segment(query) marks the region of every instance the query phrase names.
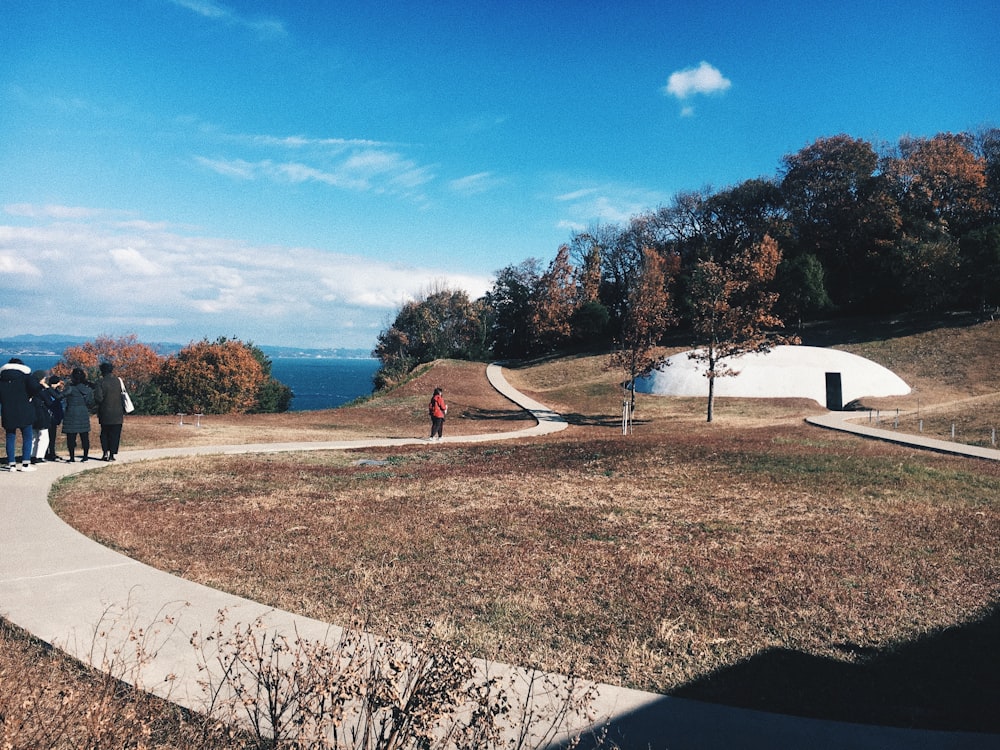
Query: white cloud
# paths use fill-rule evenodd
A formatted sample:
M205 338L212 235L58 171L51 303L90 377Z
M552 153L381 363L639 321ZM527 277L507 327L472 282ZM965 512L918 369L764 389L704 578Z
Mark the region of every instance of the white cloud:
M249 18L214 0L170 0L176 5L208 19L219 21L246 28L256 33L262 37L282 37L286 35L287 31L283 23L279 20L268 18Z
M337 151L349 148L366 147L391 147L395 144L367 139L338 138L334 137L324 138L311 138L303 136L244 135L237 135L226 136L231 140L244 142L255 146L272 147L279 147L295 149L312 148L323 148Z
M194 159L200 164L215 172L224 176L247 180L255 179L256 169L255 164L239 159L213 159L199 156Z
M302 162L276 162L269 159L250 161L240 158L230 159L195 156L197 163L223 176L244 180L268 179L273 181L294 183L316 182L351 191L384 193L422 199L415 191L435 178L432 166L418 164L397 152L383 149L366 148L352 151L338 159L325 158L325 163L313 164Z
M24 204L20 215L37 217L32 226L0 225L0 299L17 301L0 309L0 334L66 332L87 335L136 333L142 340L183 342L221 335L235 336L260 343L370 348L400 304L421 294L433 281L442 280L451 287L464 289L475 299L489 288L491 278L396 264L308 247L266 246L188 233L156 221L115 221L116 212L80 211L84 218L52 219L44 208Z
M4 212L10 215L31 218L78 219L90 218L103 214L100 210L84 207L54 205L50 204L40 205L25 203L4 205Z
M673 96L682 101L694 95L702 95L719 94L729 89L732 84L730 80L724 77L719 70L707 62L703 61L696 67L673 72L669 77L668 82L662 91L668 95Z
M41 277L41 272L39 268L28 260L18 256L15 252L11 251L0 252L0 274Z
M131 275L148 276L158 276L161 272L161 268L155 263L146 258L136 249L129 247L112 249L110 253L113 261L117 268L123 272Z
M569 202L578 201L596 194L599 192L597 188L585 188L568 193L556 196L556 200L560 202Z
M634 187L614 184L607 184L599 186L578 189L557 195L554 199L564 206L565 216L559 220L556 227L573 231L581 231L595 223L626 224L635 216L662 202L665 198L656 192Z
M451 191L464 195L471 195L485 193L495 188L500 185L502 181L491 172L487 171L469 175L451 181L447 184Z

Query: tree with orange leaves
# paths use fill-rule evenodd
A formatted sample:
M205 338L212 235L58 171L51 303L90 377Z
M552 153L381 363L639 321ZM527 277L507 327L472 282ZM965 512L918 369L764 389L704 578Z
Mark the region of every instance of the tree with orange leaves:
M693 327L697 348L688 356L705 364L709 386L707 421L713 421L715 386L716 378L737 376L740 371L731 367L730 360L742 354L753 352L767 352L778 343L798 343L798 338L779 335L775 330L784 324L773 312L778 296L770 287L781 259L781 253L777 242L766 234L760 242L751 245L723 261L708 259L700 261L694 268L690 288Z
M52 371L61 377L68 378L74 368L81 367L92 381L97 379L99 365L103 362L109 362L114 365L114 374L122 378L134 401L141 401L142 396L158 374L164 358L148 345L140 342L134 334L119 337L101 336L77 346L68 347L63 351L62 358Z
M572 331L572 318L579 305L576 272L570 262L568 245L561 245L548 269L540 278L531 304L532 308L531 322L533 338L536 350L543 351L553 351L569 341Z
M218 414L251 412L257 408L261 389L269 379L261 363L254 355L252 347L238 340L221 337L213 342L206 340L190 344L165 362L157 381L158 386L169 400L174 411L192 413Z

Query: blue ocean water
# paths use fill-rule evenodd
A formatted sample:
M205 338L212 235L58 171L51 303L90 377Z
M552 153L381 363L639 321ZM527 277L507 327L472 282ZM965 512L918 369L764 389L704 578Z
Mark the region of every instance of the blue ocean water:
M272 376L291 388L294 394L290 410L301 411L335 408L362 396L370 395L374 389L372 379L380 364L377 359L285 358L272 358Z
M335 408L362 396L371 395L373 388L372 378L380 365L377 359L283 358L272 358L272 375L293 390L294 396L291 406L291 411L302 411ZM21 356L24 363L34 370L51 368L59 361L60 357L44 356Z

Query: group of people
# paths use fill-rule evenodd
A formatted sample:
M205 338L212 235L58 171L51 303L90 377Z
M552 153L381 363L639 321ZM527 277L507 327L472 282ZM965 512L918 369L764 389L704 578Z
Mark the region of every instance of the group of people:
M101 378L95 383L90 383L84 370L78 367L73 369L68 383L59 377L40 370L33 371L16 356L0 368L0 419L6 435L7 471L34 471L36 463L62 460L55 450L59 425L66 438L68 461L75 462L78 442L82 452L81 461L89 461L91 414L98 414L103 461L115 461L119 450L125 411L123 400L125 389L122 380L113 374L113 365L108 362L100 363ZM447 411L441 388L435 388L429 404L429 414L431 421L431 440L441 440ZM22 448L19 457L16 452L18 432L21 437Z
M89 461L91 414L98 414L103 461L114 461L119 450L125 411L123 402L124 386L120 378L113 374L113 364L106 362L100 365L101 376L96 383L90 383L83 368L73 369L68 382L59 377L40 370L33 371L18 358L14 357L0 368L0 419L6 435L7 471L34 471L37 463L62 460L56 453L56 441L60 424L65 435L69 462L76 461L78 441L82 453L80 461ZM21 454L16 453L18 433L21 438Z

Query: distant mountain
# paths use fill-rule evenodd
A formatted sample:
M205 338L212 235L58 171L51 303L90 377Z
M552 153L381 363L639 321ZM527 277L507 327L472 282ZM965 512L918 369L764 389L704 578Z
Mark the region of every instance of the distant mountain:
M94 338L54 334L37 335L31 334L23 334L0 339L0 356L60 356L66 348L82 344ZM371 358L370 350L345 348L312 348L257 345L269 358L315 358L352 359ZM183 348L185 344L161 342L155 343L145 342L161 355L170 355Z
M0 355L13 356L59 356L68 347L77 345L87 342L88 338L57 334L41 335L24 334L0 339Z
M371 359L371 351L367 349L333 348L317 349L290 347L258 345L261 350L270 358L325 358L348 359Z

